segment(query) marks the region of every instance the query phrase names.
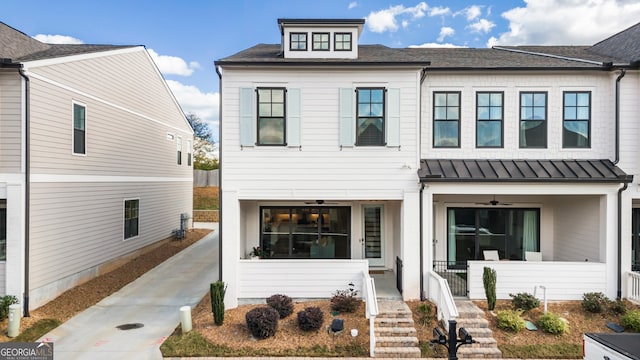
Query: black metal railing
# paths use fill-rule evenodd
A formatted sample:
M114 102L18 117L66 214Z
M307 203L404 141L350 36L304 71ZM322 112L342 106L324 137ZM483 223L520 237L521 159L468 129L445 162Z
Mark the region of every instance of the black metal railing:
M467 281L467 261L433 261L433 270L447 281L453 296L468 296Z
M396 257L396 286L401 295L403 291L402 284L402 278L403 264L402 260L398 257Z

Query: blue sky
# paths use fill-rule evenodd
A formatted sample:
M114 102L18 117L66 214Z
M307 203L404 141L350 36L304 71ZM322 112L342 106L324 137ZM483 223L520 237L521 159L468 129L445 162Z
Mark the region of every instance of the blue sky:
M494 45L574 45L593 44L640 21L640 0L446 0L428 1L404 0L111 0L21 0L3 2L0 21L44 42L146 45L185 112L195 113L216 128L218 119L218 81L213 62L259 43L279 43L278 18L364 18L366 22L360 43L381 44L392 47L427 46L450 46L483 47Z

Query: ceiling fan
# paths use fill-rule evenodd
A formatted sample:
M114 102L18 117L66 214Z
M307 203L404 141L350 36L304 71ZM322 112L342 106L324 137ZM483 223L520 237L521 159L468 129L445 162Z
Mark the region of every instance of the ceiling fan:
M324 200L315 200L313 201L305 201L304 203L308 205L334 205L338 203L336 202L328 202Z
M506 206L513 205L510 203L503 203L497 200L496 201L495 194L493 195L493 199L487 202L478 202L474 204L481 205L487 205L496 206L500 204L501 205Z

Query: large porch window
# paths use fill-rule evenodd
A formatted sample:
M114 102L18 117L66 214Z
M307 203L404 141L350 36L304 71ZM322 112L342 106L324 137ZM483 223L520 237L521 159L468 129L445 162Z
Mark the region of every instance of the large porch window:
M483 250L498 250L500 259L519 260L524 260L525 251L539 251L539 242L540 216L539 209L484 208L448 208L447 217L447 255L449 263L484 259Z
M632 271L640 271L640 208L633 208L632 211Z
M350 220L351 216L350 207L332 207L308 206L306 207L261 207L261 244L265 258L283 258L300 259L317 258L350 259Z

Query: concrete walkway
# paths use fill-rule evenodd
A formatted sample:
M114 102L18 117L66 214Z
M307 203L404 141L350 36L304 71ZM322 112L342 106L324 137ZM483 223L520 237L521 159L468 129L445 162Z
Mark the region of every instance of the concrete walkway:
M159 347L180 322L179 308L186 305L194 307L208 291L210 283L218 280L218 233L215 229L211 234L161 264L125 287L74 317L42 337L39 341L52 341L54 345L54 359L162 359ZM142 324L143 327L126 330L121 330L116 327L125 324Z

